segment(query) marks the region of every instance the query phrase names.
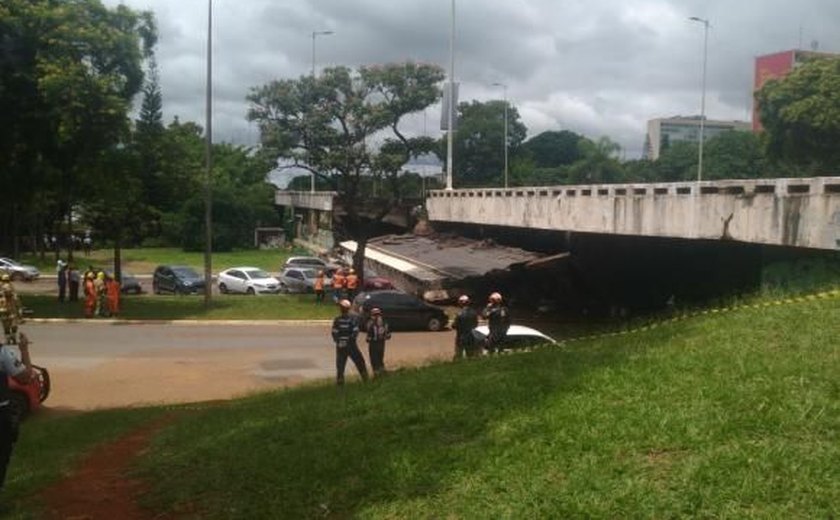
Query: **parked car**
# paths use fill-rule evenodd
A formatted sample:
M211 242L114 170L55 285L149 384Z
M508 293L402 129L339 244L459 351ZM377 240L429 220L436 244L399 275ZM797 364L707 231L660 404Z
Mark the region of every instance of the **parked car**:
M362 286L362 290L369 292L383 290L395 290L396 288L390 280L384 277L376 276L372 276L370 277L365 277Z
M218 276L218 283L219 291L224 294L233 293L241 293L250 295L263 294L275 294L279 292L281 285L279 280L262 269L251 267L235 267L220 272Z
M175 266L161 265L156 268L153 277L152 285L154 294L160 294L166 292L177 294L203 294L205 287L204 279L193 268L186 266Z
M422 330L439 331L445 329L448 323L448 317L441 308L431 305L412 295L395 290L385 290L372 292L362 292L354 299L354 310L360 316L362 324L366 324L370 316L370 310L376 306L382 310L383 315L392 329L411 330Z
M295 267L291 267L283 270L279 278L280 282L281 291L291 293L301 293L314 292L314 285L319 269ZM324 285L327 290L331 284L331 280L325 276Z
M143 288L141 282L133 275L129 273L121 272L122 280L120 288L122 294L139 294L143 293Z
M281 270L293 267L304 268L327 269L330 265L325 261L317 257L305 256L294 256L287 259Z
M530 347L543 344L557 344L557 341L537 330L526 326L516 325L510 325L505 340L503 344L504 348L521 348ZM484 342L489 334L489 329L487 325L482 325L472 330L474 337L480 342Z
M143 291L142 285L138 279L133 275L124 271L120 274L122 279L120 286L120 292L123 294L141 294ZM105 270L106 275L110 277L113 276L113 271L109 270Z
M8 273L13 281L32 281L40 277L40 272L35 266L21 264L12 259L5 257L0 257L0 272Z

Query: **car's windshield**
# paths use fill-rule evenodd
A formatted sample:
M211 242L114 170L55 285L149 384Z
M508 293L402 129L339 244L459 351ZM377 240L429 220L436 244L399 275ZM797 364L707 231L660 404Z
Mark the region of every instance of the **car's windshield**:
M178 276L184 278L188 278L192 279L199 278L199 276L193 269L186 267L176 267L171 270Z
M269 273L263 270L255 269L250 270L244 270L245 274L251 279L261 279L270 278L271 276Z
M313 279L317 277L317 271L313 269L302 269L301 271L307 279Z
M1 261L11 266L19 267L20 265L19 263L11 259L7 258L0 258Z

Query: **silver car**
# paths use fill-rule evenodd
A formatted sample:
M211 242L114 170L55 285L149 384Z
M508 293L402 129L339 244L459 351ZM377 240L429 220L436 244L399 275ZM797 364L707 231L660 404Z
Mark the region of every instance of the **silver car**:
M4 257L0 257L0 272L8 274L12 280L17 281L21 280L26 281L32 281L40 277L40 271L35 266L21 264L9 258Z
M314 285L318 274L318 270L311 268L291 267L283 270L279 278L280 281L281 291L292 293L305 293L314 292ZM331 279L324 277L324 284L325 289L331 285Z

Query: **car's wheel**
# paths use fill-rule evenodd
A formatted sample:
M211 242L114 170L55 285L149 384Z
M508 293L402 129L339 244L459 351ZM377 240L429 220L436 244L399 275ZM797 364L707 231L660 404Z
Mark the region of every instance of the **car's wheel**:
M443 321L437 316L431 316L427 322L427 329L430 331L435 332L439 331L443 329L444 325Z
M253 287L248 287L246 294L250 296L254 296L256 293Z
M286 294L289 293L289 289L287 285L281 283L280 288L280 293Z
M11 280L14 281L20 281L24 280L25 277L23 273L17 272L13 272L10 276Z
M154 282L152 288L153 293L156 295L160 295L161 293L159 286L156 282Z
M12 392L9 401L9 406L13 421L19 422L28 415L30 408L28 400L24 393L16 392Z
M219 285L219 289L220 293L224 294L228 294L228 290L227 286L223 283L222 283L220 284Z

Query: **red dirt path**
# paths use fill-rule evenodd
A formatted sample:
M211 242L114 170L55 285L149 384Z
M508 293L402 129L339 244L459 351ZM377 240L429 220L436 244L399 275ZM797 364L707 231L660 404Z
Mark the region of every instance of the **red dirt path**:
M129 475L132 465L136 458L145 450L154 434L175 419L172 415L151 422L131 432L116 440L97 447L81 461L80 465L66 478L40 493L40 503L46 504L45 518L67 520L140 520L173 518L145 510L138 505L137 500L147 489L146 483Z

